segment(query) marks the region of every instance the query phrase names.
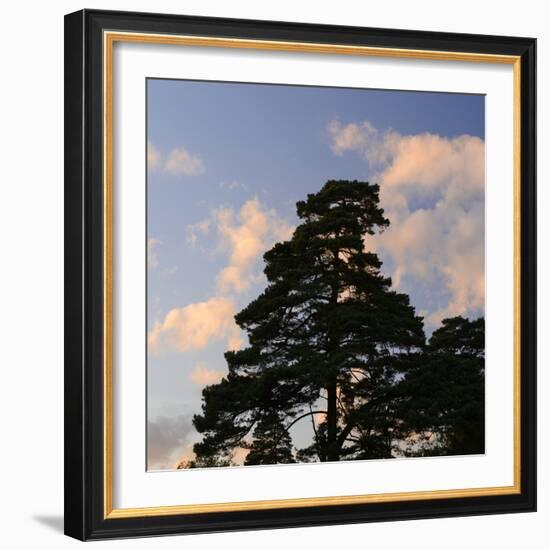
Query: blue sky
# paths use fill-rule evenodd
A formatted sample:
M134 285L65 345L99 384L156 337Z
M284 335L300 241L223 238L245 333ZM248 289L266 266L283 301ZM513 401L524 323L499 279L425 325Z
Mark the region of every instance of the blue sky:
M149 468L171 468L181 458L189 458L192 444L197 438L189 419L200 410L201 389L225 373L223 351L246 342L232 323L232 315L251 301L265 287L260 256L276 241L289 235L296 224L295 202L320 189L327 179L353 179L375 181L381 184L381 202L392 223L387 233L368 244L384 260L383 271L392 277L398 289L409 293L413 304L425 318L428 334L444 316L456 314L475 316L483 313L484 285L484 96L472 95L186 81L149 79L147 83L148 175L148 323L149 339L148 372ZM296 439L306 437L298 429Z

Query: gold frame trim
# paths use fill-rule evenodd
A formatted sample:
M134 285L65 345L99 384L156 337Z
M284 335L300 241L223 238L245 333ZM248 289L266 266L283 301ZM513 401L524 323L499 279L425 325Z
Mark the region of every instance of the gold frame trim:
M104 176L103 180L104 202L104 446L104 519L164 516L187 514L341 505L504 495L521 494L520 413L520 379L521 374L520 345L521 341L520 324L521 309L520 282L521 252L520 246L521 134L521 65L520 56L356 46L262 40L236 39L210 37L103 31L104 101ZM503 64L513 64L514 142L514 411L514 484L510 486L374 494L233 502L118 509L113 508L112 420L113 406L112 376L113 372L112 350L113 310L112 302L113 288L113 99L113 47L116 42L126 42L171 45L193 46L346 55Z

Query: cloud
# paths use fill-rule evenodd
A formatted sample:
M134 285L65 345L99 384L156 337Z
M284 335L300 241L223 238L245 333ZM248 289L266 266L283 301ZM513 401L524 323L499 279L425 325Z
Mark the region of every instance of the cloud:
M185 147L181 146L181 147L173 149L169 154L164 164L164 171L174 175L183 175L187 176L201 174L205 171L202 159L198 156L190 153Z
M229 254L229 263L217 276L217 287L221 293L233 292L240 293L244 291L257 279L259 274L253 270L254 265L261 257L275 242L288 239L294 228L278 217L275 211L265 209L257 198L245 202L237 214L232 208L219 208L214 213L214 218L223 247L227 249Z
M233 351L237 351L243 348L245 344L245 341L242 330L235 324L231 330L227 343L228 350Z
M159 239L155 238L149 238L147 242L147 263L149 268L152 269L158 267L159 263L158 256L156 248L163 243Z
M186 241L189 246L193 248L196 244L200 235L204 236L208 235L210 231L211 221L210 219L206 219L194 224L190 224L186 226Z
M182 454L189 445L189 437L193 430L190 416L186 415L181 415L173 417L160 416L153 420L149 420L147 430L147 464L149 470L164 469L168 469L175 468Z
M223 181L222 180L219 184L220 188L229 190L231 191L235 190L246 191L248 188L246 184L239 182L234 180L229 182Z
M390 130L382 133L368 121L364 121L360 123L350 123L344 126L336 119L329 123L327 130L332 139L331 147L333 151L337 156L341 156L347 151L353 150L358 152L367 160L371 163L380 164L388 161L391 154L392 145L395 141L397 134Z
M166 351L184 352L206 348L213 341L225 340L227 349L237 351L245 345L245 336L234 320L236 308L234 299L261 278L260 260L264 252L270 248L275 242L288 239L292 235L293 227L277 216L276 211L265 209L257 198L247 200L237 212L231 208L219 208L213 211L210 218L188 226L186 239L189 246L194 247L200 237L213 233L218 242L218 248L227 255L227 264L215 277L215 295L206 301L191 304L170 310L161 321L156 320L148 336L149 351L155 355Z
M161 159L159 151L156 148L151 142L148 142L147 153L147 162L149 170L156 170L160 165Z
M163 321L156 321L153 326L148 336L149 349L153 354L168 350L183 352L205 348L212 340L230 339L234 338L236 326L234 322L235 306L231 299L224 297L213 297L206 301L190 304L184 307L171 309L166 315Z
M393 130L380 131L367 121L344 124L335 119L327 127L334 154L339 156L351 150L366 161L374 174L373 179L381 184L380 201L391 223L389 230L375 237L369 237L369 248L392 260L394 267L392 276L395 285L408 293L414 288L422 288L424 293L439 297L445 292L448 297L447 304L442 307L433 306L426 321L435 326L446 316L476 314L483 311L485 292L484 269L484 208L485 156L484 141L477 137L466 135L448 138L428 133L405 136Z
M151 171L162 171L174 175L190 176L203 174L205 170L204 162L199 156L190 152L183 146L172 149L165 159L162 153L156 148L152 142L148 141L147 154L148 169Z
M204 363L201 362L196 364L194 369L190 374L190 379L197 384L202 386L207 385L211 385L219 382L223 378L224 374L221 370L213 369L208 368Z

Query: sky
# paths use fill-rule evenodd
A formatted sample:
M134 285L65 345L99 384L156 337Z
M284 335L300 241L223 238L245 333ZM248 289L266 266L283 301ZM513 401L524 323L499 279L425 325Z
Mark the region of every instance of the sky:
M223 352L246 346L246 337L235 324L232 317L266 288L261 256L276 242L289 238L298 222L294 203L317 191L330 179L351 179L380 183L380 203L390 221L390 229L365 241L368 249L379 254L384 274L392 277L394 288L409 295L429 335L446 316L462 315L473 318L484 314L484 187L485 181L484 96L459 94L147 79L147 284L148 356L147 360L148 469L170 469L193 457L192 445L201 438L191 424L193 414L200 412L202 389L227 374ZM298 424L292 435L297 442L308 436Z

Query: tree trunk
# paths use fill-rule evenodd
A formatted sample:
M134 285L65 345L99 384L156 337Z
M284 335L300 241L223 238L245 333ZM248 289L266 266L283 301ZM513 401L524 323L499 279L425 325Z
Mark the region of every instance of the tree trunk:
M327 461L339 461L339 451L337 443L337 385L335 380L327 386L327 454L326 452Z
M337 399L337 375L333 373L330 375L327 387L327 448L326 453L327 461L339 461L339 450L337 440L337 424L338 420ZM337 248L333 251L333 259L332 264L334 275L334 279L332 285L331 302L333 309L338 307L339 286L338 275L338 267L339 249ZM338 343L335 337L331 319L329 322L329 328L327 342L328 346L329 368L333 369L333 355L338 349Z

